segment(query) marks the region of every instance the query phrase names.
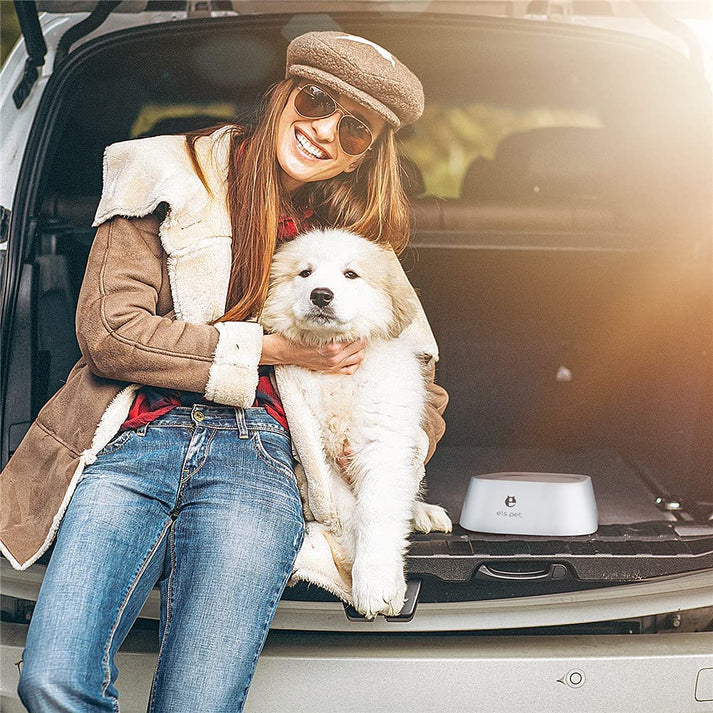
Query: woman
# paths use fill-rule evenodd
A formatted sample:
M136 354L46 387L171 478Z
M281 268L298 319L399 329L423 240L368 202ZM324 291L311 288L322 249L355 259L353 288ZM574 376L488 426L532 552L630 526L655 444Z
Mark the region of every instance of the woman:
M300 36L288 48L287 79L273 88L260 122L252 132L229 126L184 137L164 136L112 145L105 155L104 188L95 223L98 227L78 303L77 332L82 355L63 388L44 407L1 477L3 554L18 568L27 567L45 551L60 528L28 634L19 693L29 711L114 711L118 707L113 658L155 584L161 591L160 651L149 704L150 711L240 711L274 612L304 537L304 524L292 453L309 447L299 436L299 418L288 419L269 373L270 364L296 364L312 369L352 374L360 365L363 343L339 343L321 351L264 333L256 320L266 293L270 262L276 243L313 224L345 227L400 250L408 237L407 213L399 179L393 131L419 117L424 102L421 87L414 75L386 51L363 38L328 31ZM443 392L433 385L427 427L432 449L442 429ZM432 338L426 324L416 335L433 355Z

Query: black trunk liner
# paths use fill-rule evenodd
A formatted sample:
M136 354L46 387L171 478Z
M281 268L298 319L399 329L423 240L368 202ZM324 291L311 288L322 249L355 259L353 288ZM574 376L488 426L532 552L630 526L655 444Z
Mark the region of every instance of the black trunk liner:
M518 584L525 585L529 573L537 581L552 579L608 583L636 581L646 578L713 567L713 524L699 528L697 536L681 536L676 529L682 525L673 514L659 509L654 502L656 496L633 467L612 451L602 450L567 452L529 448L494 448L441 445L427 468L427 501L444 505L454 522L454 532L448 535L438 533L412 534L408 557L408 574L429 576L452 582L465 582L475 578L489 578L487 568L523 577ZM506 471L578 473L591 476L598 506L600 526L595 534L580 537L556 538L515 535L494 535L467 531L456 524L471 475Z

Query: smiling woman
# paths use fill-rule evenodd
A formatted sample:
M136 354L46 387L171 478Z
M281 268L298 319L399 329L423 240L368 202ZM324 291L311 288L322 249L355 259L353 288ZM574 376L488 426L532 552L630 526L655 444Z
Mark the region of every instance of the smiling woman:
M148 710L222 712L241 710L280 595L291 575L326 586L336 565L328 547L320 560L301 567L297 559L305 534L304 515L337 528L330 512L298 485L292 453L298 453L308 482L319 475L314 456L322 447L302 393L270 367L287 364L345 377L356 373L364 358L365 340L347 334L323 346L266 333L258 322L268 288L270 266L276 246L307 226L329 225L350 230L388 248L394 281L409 285L391 249L400 250L409 238L408 212L400 180L393 133L419 117L424 93L417 78L387 51L362 38L337 32L313 32L294 39L287 51L287 78L274 86L254 127L229 124L178 136L156 136L110 145L104 155L104 187L94 221L96 230L77 307L77 338L83 355L64 386L42 410L2 474L3 552L16 568L28 567L57 539L29 630L19 693L31 713L73 709L78 699L89 712L119 708L113 658L156 582L161 586L161 648ZM406 342L423 388L422 363L434 361L438 352L420 303L410 289L411 341ZM432 451L442 427L443 394L430 382L435 405L413 414L420 456ZM43 462L44 493L31 487Z
M233 239L233 265L229 289L229 308L218 321L244 320L258 314L267 293L270 262L278 238L276 230L281 218L288 217L298 229L311 224L343 228L390 246L399 254L409 238L409 209L402 187L394 134L398 128L414 122L423 113L424 99L422 86L416 76L392 55L369 41L339 32L311 32L294 39L287 51L287 78L276 84L268 95L262 120L250 131L237 127L230 129L229 183L236 188L228 193ZM268 364L280 363L294 347L270 334L263 342L263 357ZM210 137L215 129L208 129L188 135L194 167L201 169L196 142ZM362 123L374 141L357 156L344 151L343 140L351 151L364 148L364 143L354 146L354 137L364 132L355 122ZM308 83L312 88L310 102L298 98ZM316 112L316 91L320 94L320 112ZM305 117L298 108L321 117ZM356 364L351 360L343 367L350 370Z

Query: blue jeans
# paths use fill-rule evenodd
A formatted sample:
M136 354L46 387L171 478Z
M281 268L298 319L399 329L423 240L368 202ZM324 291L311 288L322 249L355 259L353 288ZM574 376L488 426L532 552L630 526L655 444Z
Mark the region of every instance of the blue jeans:
M31 713L118 711L115 656L156 582L161 594L160 647L148 708L152 713L241 712L263 643L305 532L288 433L261 408L235 409L197 405L177 408L140 430L120 432L100 453L95 463L86 469L62 522L29 629L19 687L20 698Z

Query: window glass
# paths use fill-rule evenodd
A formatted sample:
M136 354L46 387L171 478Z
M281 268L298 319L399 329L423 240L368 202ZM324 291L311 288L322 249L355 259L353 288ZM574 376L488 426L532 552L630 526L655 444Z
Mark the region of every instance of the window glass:
M401 151L418 166L422 173L425 186L425 194L448 198L460 198L463 179L470 166L479 158L494 160L499 143L509 135L546 127L572 127L601 128L602 124L595 112L559 106L535 106L527 108L479 103L472 103L464 105L431 102L426 104L424 115L400 142Z
M234 103L226 102L213 102L209 103L147 103L142 106L131 128L130 138L169 133L179 133L225 121L230 121L235 117L237 108Z

